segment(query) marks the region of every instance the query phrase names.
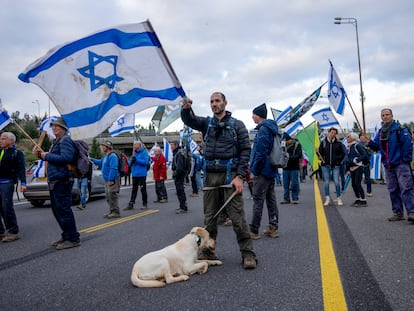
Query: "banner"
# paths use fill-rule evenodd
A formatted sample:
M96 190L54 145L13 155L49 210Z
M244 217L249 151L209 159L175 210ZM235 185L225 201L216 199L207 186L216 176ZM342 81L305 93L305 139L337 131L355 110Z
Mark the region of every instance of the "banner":
M76 139L95 137L110 126L120 115L128 113L135 113L154 106L174 104L180 104L185 94L164 51L160 42L149 21L141 23L121 25L100 31L78 40L60 45L52 49L44 56L27 67L24 72L19 75L20 80L27 83L33 83L37 85L48 94L70 130L72 137Z
M316 149L320 144L320 139L319 141L317 122L313 122L302 130L297 133L296 137L302 146L302 148L308 156L310 165L314 171L318 169L319 165L319 161L316 153Z

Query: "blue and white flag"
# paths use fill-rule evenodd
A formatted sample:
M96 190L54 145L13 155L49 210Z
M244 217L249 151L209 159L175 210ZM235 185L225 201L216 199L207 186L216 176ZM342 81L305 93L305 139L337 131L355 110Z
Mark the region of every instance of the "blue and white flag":
M43 160L39 160L38 163L38 164L34 172L33 171L33 176L36 178L41 178L46 176L45 173L45 162Z
M371 134L371 138L369 139L374 140L375 140L376 136L377 138L378 132L378 126L376 123L373 133Z
M13 122L13 120L9 115L5 109L0 105L0 130L1 130L7 126L9 124Z
M330 107L325 107L313 113L312 112L312 117L318 122L320 127L323 128L330 127L335 125L339 125L339 123L335 116Z
M379 152L375 153L371 153L370 166L371 164L371 173L370 175L372 179L377 179L377 180L381 179L381 165L382 167L381 158L381 153Z
M172 161L173 159L173 154L172 149L170 144L166 138L163 138L164 152L164 156L166 160L166 161L169 165Z
M270 107L273 117L273 119L276 120L278 116L282 113L282 111L277 109L271 108Z
M153 106L179 104L186 95L164 51L160 42L149 21L140 23L121 25L97 32L81 39L55 47L44 56L27 67L24 72L18 76L21 81L35 84L42 88L50 97L69 128L73 138L84 138L95 137L111 125L122 114L139 112Z
M298 131L304 128L304 126L300 120L294 121L296 122L291 123L284 128L284 132L290 135L291 136L295 134Z
M330 65L329 78L329 84L327 96L330 103L338 114L343 115L344 113L346 93L344 88L335 70L331 61L329 60Z
M125 114L118 118L112 125L108 130L109 131L109 135L112 137L116 136L124 132L129 132L134 131L135 127L135 114L131 113L133 114Z
M48 134L50 138L55 139L55 136L52 130L51 126L51 122L55 121L59 117L55 116L52 116L45 118L42 122L39 129L41 132L44 131Z
M278 125L283 124L289 121L290 117L290 113L293 108L291 107L293 106L288 106L286 109L281 112L275 120L276 121Z

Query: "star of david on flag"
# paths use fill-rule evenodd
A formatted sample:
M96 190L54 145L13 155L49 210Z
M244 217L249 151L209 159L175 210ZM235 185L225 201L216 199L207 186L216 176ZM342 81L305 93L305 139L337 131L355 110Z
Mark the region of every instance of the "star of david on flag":
M166 55L158 38L149 21L139 23L116 26L95 33L75 41L60 45L52 49L44 56L27 67L24 72L19 75L20 80L27 83L33 83L37 85L48 94L70 130L73 139L95 137L109 127L120 115L138 112L154 106L180 104L185 93Z
M329 84L327 96L330 103L334 109L338 114L343 115L344 113L346 93L344 88L335 70L331 61L329 60L330 65L329 76Z
M124 114L116 120L108 130L111 137L113 137L125 132L129 132L134 130L135 128L135 114Z
M317 121L319 122L319 126L322 128L330 127L335 125L339 125L339 123L332 111L330 107L326 107L312 113L312 117Z

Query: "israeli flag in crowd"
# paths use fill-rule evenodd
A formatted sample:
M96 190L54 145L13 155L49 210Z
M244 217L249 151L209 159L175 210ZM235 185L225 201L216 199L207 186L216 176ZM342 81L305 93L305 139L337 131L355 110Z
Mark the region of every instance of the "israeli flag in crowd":
M373 153L372 152L370 161L371 169L371 173L370 175L372 179L377 179L377 180L381 179L381 164L382 166L381 159L381 153L379 152L375 153Z
M278 125L288 122L290 118L290 113L293 108L291 107L293 106L288 106L286 109L281 112L275 120L276 121Z
M330 107L325 107L313 113L312 112L312 117L318 122L320 127L323 128L330 127L335 125L339 125L339 123L335 116Z
M344 113L346 93L344 88L335 70L331 61L329 60L330 65L329 76L329 83L328 92L327 96L330 103L334 108L334 109L338 114L343 115Z
M52 116L45 118L42 122L39 129L41 132L44 131L48 134L50 138L54 139L56 138L52 131L51 124L53 121L57 120L58 117L56 116Z
M298 131L304 128L304 127L301 121L300 120L296 120L298 121L291 123L284 128L284 131L291 136L292 135L293 135Z
M127 132L134 131L135 127L135 115L136 114L133 113L129 114L125 114L118 118L112 125L109 129L109 135L112 137L116 136L122 133Z
M0 102L0 130L2 130L4 128L14 120L9 116L9 115L5 109L1 106L1 100Z
M19 79L24 82L36 84L49 95L64 120L69 128L73 138L87 138L96 136L106 129L122 114L139 112L153 106L176 104L180 103L185 93L169 62L160 42L149 21L140 23L121 25L100 31L75 41L60 45L52 49L45 55L27 67L24 72L19 75Z
M43 160L39 160L38 163L38 164L34 172L33 173L34 177L37 178L45 177L45 162Z
M370 139L372 140L376 140L374 139L376 138L378 134L378 129L376 124L375 127Z
M170 144L166 138L163 138L164 152L164 156L168 165L171 161L172 163L173 155L172 149Z

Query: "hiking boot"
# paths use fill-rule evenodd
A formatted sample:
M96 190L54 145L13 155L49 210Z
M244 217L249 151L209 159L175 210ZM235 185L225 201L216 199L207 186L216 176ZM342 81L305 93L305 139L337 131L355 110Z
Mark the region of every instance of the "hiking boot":
M134 208L134 203L133 202L129 202L127 207L126 207L123 209L124 211L131 210Z
M360 203L360 199L358 199L354 201L350 206L354 206L355 207L359 205Z
M330 202L330 198L331 197L327 196L326 195L325 200L323 204L325 206L329 206Z
M179 208L181 209L177 209L176 212L176 214L181 214L186 213L189 211Z
M258 233L250 232L250 236L252 240L256 240L260 239L260 235Z
M257 263L256 259L252 256L245 256L247 257L243 258L243 268L246 269L255 269L257 265Z
M61 237L61 239L51 242L50 246L51 245L53 247L55 247L59 244L64 242L64 241Z
M339 196L335 201L336 205L339 206L343 206L343 203L341 198Z
M166 203L169 201L166 199L162 199L158 202L161 203Z
M394 215L388 218L388 221L400 221L405 220L405 219L404 215L394 214Z
M266 229L262 232L264 236L269 236L267 237L275 238L279 237L278 230L278 228L276 226L269 224L269 227L270 228Z
M78 240L73 242L71 241L64 241L61 243L57 244L56 249L58 250L62 250L71 248L75 247L80 246L80 240Z
M409 214L407 218L407 220L413 223L414 225L414 214Z
M281 204L290 204L291 203L290 200L284 200L279 203Z
M7 233L2 239L1 241L4 242L12 242L17 240L21 238L20 237L18 234Z
M223 222L223 226L232 226L232 220L228 218Z
M105 218L111 219L116 218L120 218L120 214L116 213L111 213L107 214Z

